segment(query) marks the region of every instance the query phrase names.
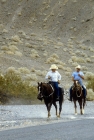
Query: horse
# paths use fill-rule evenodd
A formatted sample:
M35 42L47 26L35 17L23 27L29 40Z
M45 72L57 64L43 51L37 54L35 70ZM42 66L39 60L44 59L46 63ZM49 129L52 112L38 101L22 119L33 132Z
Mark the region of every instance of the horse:
M37 98L42 100L43 99L47 109L48 113L48 119L51 115L50 112L52 104L54 105L56 112L56 116L59 117L60 117L61 112L62 108L62 104L64 100L64 92L63 88L59 87L60 95L60 97L58 101L56 98L56 94L52 85L53 84L45 83L41 83L43 82L39 83L38 81L38 97ZM58 113L57 109L58 111L57 106L56 102L59 101L59 113Z
M83 115L84 113L84 109L86 101L86 100L83 93L82 86L77 82L79 81L74 80L74 83L72 89L72 96L74 104L75 111L75 115L77 115L77 107L76 102L77 100L80 106L80 114Z

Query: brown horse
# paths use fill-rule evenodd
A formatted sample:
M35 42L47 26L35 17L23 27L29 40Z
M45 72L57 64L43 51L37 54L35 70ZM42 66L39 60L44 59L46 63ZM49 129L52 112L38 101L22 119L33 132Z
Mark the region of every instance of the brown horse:
M57 103L56 97L53 86L51 84L47 83L41 83L43 82L39 83L38 84L38 93L39 91L38 96L38 100L40 98L41 99L42 98L43 99L45 104L47 108L48 113L48 117L52 116L50 114L50 112L52 104L55 106L56 112L56 116L59 117L60 117L61 112L62 108L62 104L64 100L64 92L63 88L59 88L60 94L60 99L58 100L59 102L59 115L57 111L57 106L56 101Z
M74 104L75 112L76 116L77 114L77 107L76 102L77 100L80 106L80 113L81 115L84 114L84 109L85 103L86 101L83 93L82 86L79 86L81 85L77 82L79 81L74 81L74 83L72 89L72 96Z

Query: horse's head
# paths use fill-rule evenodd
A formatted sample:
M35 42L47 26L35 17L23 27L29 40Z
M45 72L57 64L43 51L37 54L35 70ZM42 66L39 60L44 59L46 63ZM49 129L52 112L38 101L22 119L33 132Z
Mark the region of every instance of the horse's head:
M43 88L43 83L41 82L40 84L38 81L38 94L42 94Z
M45 92L47 88L47 84L45 83L41 83L43 82L39 83L38 81L38 92L39 96L40 94L42 97Z
M77 80L74 80L74 86L78 86L79 84Z
M78 81L76 80L74 80L73 86L73 90L76 91L78 91L81 87Z
M52 86L53 85L51 85L47 83L41 83L43 82L39 83L38 84L38 95L42 96L42 98L45 97L46 98L47 96L47 98L51 96L53 94L54 90Z
M78 81L74 80L73 88L72 89L74 94L75 94L75 92L77 97L81 97L82 93L82 88Z
M42 81L40 84L38 81L38 88L37 86L38 90L38 94L37 98L40 100L42 100L43 96L43 90Z

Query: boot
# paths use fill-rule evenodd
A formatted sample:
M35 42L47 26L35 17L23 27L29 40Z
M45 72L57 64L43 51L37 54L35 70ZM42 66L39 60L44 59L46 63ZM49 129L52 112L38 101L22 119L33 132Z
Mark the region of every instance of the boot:
M72 97L71 94L68 100L72 102Z
M59 100L59 96L58 95L56 99Z

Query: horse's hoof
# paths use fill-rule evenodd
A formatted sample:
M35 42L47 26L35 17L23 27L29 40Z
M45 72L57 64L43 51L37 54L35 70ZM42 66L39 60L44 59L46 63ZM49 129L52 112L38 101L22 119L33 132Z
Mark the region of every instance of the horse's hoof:
M84 114L84 110L83 109L82 114Z
M83 115L84 114L84 110L81 110L80 114Z
M48 118L52 117L50 116L52 115L48 115Z
M83 115L85 113L83 109Z
M57 115L58 118L60 118L60 115Z
M77 113L74 114L77 115Z
M84 115L83 111L81 114L82 115Z

